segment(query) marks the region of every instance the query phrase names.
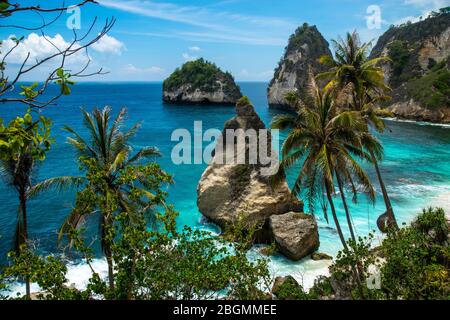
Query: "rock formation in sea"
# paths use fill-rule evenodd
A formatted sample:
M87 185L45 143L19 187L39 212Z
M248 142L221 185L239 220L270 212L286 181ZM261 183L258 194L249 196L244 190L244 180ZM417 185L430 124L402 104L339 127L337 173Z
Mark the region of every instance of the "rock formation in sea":
M311 68L314 73L325 71L324 67L319 63L318 59L324 55L331 55L328 42L324 38L318 30L316 26L310 26L305 23L300 27L290 36L288 44L285 50L284 57L281 59L268 88L268 99L270 107L275 107L287 109L290 108L285 99L286 94L294 90L300 90L305 87L308 80L308 69Z
M303 209L303 203L291 194L285 179L275 186L272 182L272 176L267 174L270 164L263 164L259 157L257 162L249 160L252 146L256 148L261 148L270 156L276 156L272 152L270 131L265 130L265 126L259 117L248 99L244 97L237 102L236 109L237 116L226 122L222 133L223 143L217 143L214 157L200 179L197 190L198 197L197 202L200 212L211 221L226 229L239 223L245 228L250 228L258 225L262 228L254 241L268 243L275 241L280 251L290 258L296 260L300 259L316 251L319 246L317 224L312 218L301 213ZM231 142L231 148L227 149L227 129L242 129L241 134L253 129L256 133L256 139L247 138L243 136L233 137L228 136ZM283 232L278 226L280 222L289 230ZM245 161L236 161L243 154ZM234 160L233 162L228 161L224 163L223 159Z
M387 81L392 90L392 100L387 107L396 117L414 120L446 123L450 123L450 13L448 9L443 9L438 13L434 13L430 16L415 23L408 23L398 26L393 26L381 36L372 51L371 57L387 56L393 61L383 65Z
M177 68L163 83L163 101L170 103L190 103L201 104L205 103L230 104L235 104L242 95L231 74L220 70L216 65L201 58L197 60L186 62L181 68Z

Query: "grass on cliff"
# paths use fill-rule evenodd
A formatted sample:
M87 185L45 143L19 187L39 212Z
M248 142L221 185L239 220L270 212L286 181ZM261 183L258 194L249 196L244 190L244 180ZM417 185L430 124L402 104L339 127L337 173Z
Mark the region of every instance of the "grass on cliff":
M450 62L450 57L440 63L435 65L428 73L421 77L412 79L407 82L406 87L409 96L410 96L428 108L433 109L450 106L450 72L448 69L448 65Z
M227 87L234 82L232 75L227 72L223 72L213 63L207 61L202 58L198 59L198 60L186 62L181 68L177 68L163 83L163 90L172 90L184 84L191 84L190 91L195 91L197 88L207 92L213 92L219 88L218 80L225 81L225 87Z

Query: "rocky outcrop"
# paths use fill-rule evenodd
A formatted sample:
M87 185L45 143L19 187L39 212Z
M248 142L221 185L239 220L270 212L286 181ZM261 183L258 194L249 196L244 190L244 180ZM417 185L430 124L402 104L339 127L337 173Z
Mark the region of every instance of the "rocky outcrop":
M270 229L279 251L292 260L298 260L312 253L318 249L320 244L318 234L317 224L312 216L297 212L289 212L284 214L271 216L269 220Z
M406 119L444 123L450 123L450 13L443 10L440 14L436 13L418 23L409 23L396 27L392 27L380 37L371 54L372 58L383 56L389 57L392 61L383 65L386 80L392 89L392 101L385 106L397 117Z
M223 72L215 65L202 59L197 59L199 60L186 62L182 67L174 71L163 83L163 100L167 103L187 103L202 104L206 103L211 104L235 104L242 95L231 74L227 72Z
M274 234L269 228L271 219L289 212L303 212L303 205L296 197L292 195L285 180L275 185L271 182L273 177L266 170L272 165L266 164L258 157L256 163L250 160L249 154L262 147L267 154L276 158L271 149L271 137L269 132L267 138L263 137L265 126L255 111L248 99L243 98L237 103L236 110L237 116L226 122L222 133L223 141L217 143L213 160L201 177L197 190L198 197L197 202L200 212L211 221L224 228L232 227L238 223L248 229L258 225L262 228L255 240L259 242L271 243L274 239L278 243L293 243L288 239L284 240L284 237L296 238L298 235L291 235L277 231L275 239ZM294 232L303 233L302 240L297 242L298 245L318 244L317 224L315 228L308 226L306 217L302 223L297 223ZM256 141L242 136L232 137L226 135L228 129L242 129L233 132L241 132L241 134L254 130L257 134ZM308 248L290 249L295 253L289 256L297 260L303 253L310 254L312 249ZM237 161L241 155L245 155L245 162ZM227 138L231 145L230 149L223 149L227 144ZM306 240L307 234L315 239ZM303 226L309 230L300 230ZM258 149L251 149L256 145ZM228 159L224 164L223 159Z
M324 38L315 26L310 26L306 23L298 28L290 38L283 57L275 71L274 76L269 85L268 90L268 99L270 107L276 107L288 109L290 108L285 100L286 94L294 90L300 90L300 94L308 80L308 70L310 67L315 74L326 70L318 61L321 56L326 55L331 55L328 42Z
M270 182L271 177L262 174L261 170L266 166L259 163L250 164L246 156L245 163L238 164L237 158L244 152L247 156L250 147L247 140L244 146L234 142L234 149L232 163L222 164L218 161L230 156L221 150L223 146L227 144L226 137L226 131L230 129L257 130L266 128L248 100L243 99L236 107L237 116L225 123L223 134L224 139L223 144L216 146L214 159L203 174L198 185L198 206L201 213L215 223L222 227L234 224L239 219L244 219L246 225L253 225L265 222L270 216L285 213L291 211L302 211L303 207L302 203L298 201L296 197L292 196L285 180L275 187ZM267 148L270 148L270 136L267 140ZM258 140L262 138L258 131Z

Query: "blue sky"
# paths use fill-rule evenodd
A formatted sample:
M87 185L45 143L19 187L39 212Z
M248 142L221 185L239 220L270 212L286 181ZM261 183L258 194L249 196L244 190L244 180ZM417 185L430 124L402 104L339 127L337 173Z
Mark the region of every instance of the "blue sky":
M214 1L198 0L185 1L175 0L98 0L101 5L87 5L80 10L80 34L86 31L94 17L98 16L99 24L110 16L118 19L110 35L90 50L91 70L101 66L110 73L90 80L119 81L161 81L185 61L201 57L214 62L223 69L231 72L238 81L269 81L273 74L273 70L282 56L288 38L298 26L305 22L316 25L328 41L355 29L359 31L362 39L366 41L378 38L391 25L414 19L432 10L450 5L450 0L319 0L315 1L291 0L276 1L260 0L218 0ZM31 52L34 59L38 59L55 49L38 33L14 28L0 28L0 36L3 40L2 51L9 45L7 40L10 35L25 36L25 43L8 59L10 71L17 70L19 63L26 53ZM65 13L57 22L44 30L51 41L63 48L73 37L73 32L66 27L66 20L72 17L73 13ZM18 14L1 21L5 24L37 25L40 21L36 15ZM380 28L368 28L367 17L375 11L368 10L374 6L380 8L381 20ZM43 78L51 66L46 65L27 76L26 80L38 80ZM85 62L86 57L74 57L68 67L74 70ZM48 7L47 1L30 1L22 1L23 5L39 3ZM59 5L60 1L52 0L48 1Z

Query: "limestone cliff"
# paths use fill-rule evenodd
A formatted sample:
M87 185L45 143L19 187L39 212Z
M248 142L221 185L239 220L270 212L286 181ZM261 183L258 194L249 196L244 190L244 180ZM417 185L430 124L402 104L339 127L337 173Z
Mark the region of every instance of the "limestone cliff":
M236 111L237 115L225 123L223 132L224 142L217 144L213 160L201 177L197 190L198 198L197 202L200 212L210 220L225 229L239 223L245 228L250 228L256 225L262 226L262 230L257 235L256 242L276 242L281 252L293 259L299 259L316 250L319 245L316 221L305 215L299 214L293 217L286 213L293 212L302 212L304 206L296 197L292 195L285 180L275 186L271 182L271 177L262 171L269 166L262 164L258 159L257 163L249 161L250 143L265 149L270 156L271 152L271 138L270 133L267 139L261 136L265 126L246 97L237 102ZM234 138L230 140L232 149L227 149L226 132L230 129L255 130L257 134L257 140ZM274 216L278 216L277 224L291 225L290 231L282 232L269 229L272 224L269 219ZM236 160L242 154L246 155L244 163L240 163ZM225 163L219 159L229 159Z
M290 38L283 57L275 71L274 76L269 85L268 90L268 100L271 107L289 108L285 100L286 94L294 90L302 90L307 82L308 78L308 70L310 66L314 73L325 71L324 67L317 60L324 55L331 55L328 42L324 38L315 26L310 26L306 23L298 28Z
M416 23L407 23L400 26L393 26L381 36L371 53L371 57L387 56L393 61L383 66L388 84L393 90L391 94L393 99L387 106L397 117L423 121L450 123L450 14L447 9L442 9L440 13L434 13L429 17Z
M201 59L185 63L181 68L176 69L163 83L163 101L170 103L194 103L199 104L206 103L229 104L235 104L242 95L231 74L220 70L216 65Z

